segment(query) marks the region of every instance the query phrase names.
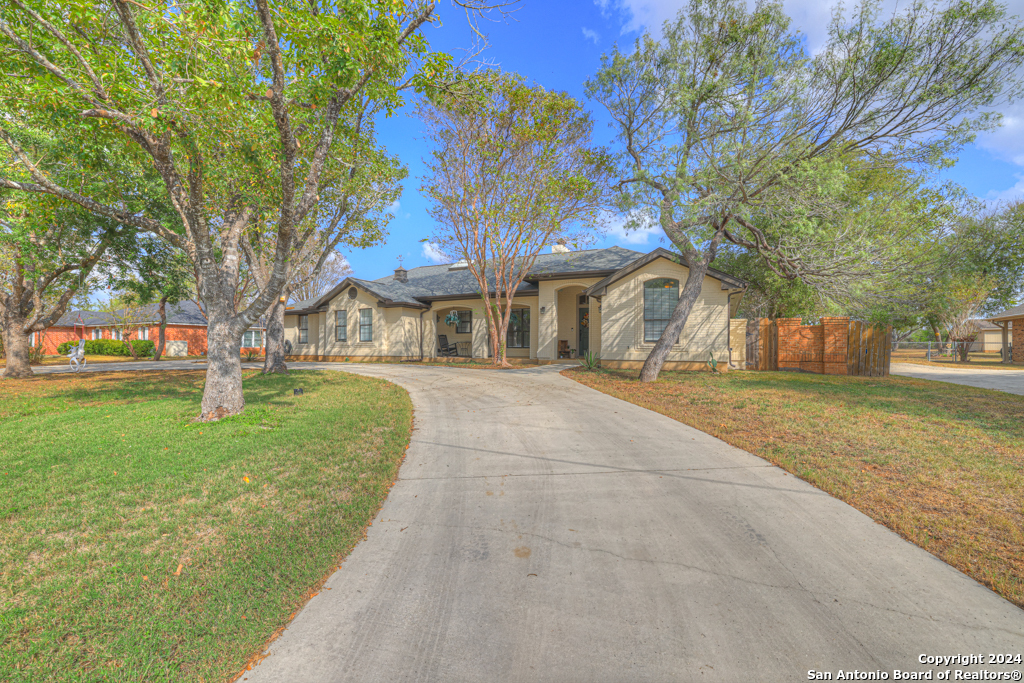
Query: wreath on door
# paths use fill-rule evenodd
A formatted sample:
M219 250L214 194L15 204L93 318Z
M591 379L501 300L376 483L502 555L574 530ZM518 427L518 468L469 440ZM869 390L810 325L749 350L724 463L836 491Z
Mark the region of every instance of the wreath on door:
M585 313L581 321L581 327L586 328L590 327L589 326L589 312Z

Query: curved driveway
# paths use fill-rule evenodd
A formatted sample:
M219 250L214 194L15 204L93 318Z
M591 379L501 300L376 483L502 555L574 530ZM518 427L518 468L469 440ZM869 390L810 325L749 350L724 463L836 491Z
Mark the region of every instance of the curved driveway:
M852 508L758 458L665 417L597 392L558 375L559 366L500 372L423 366L300 364L387 378L409 390L415 407L415 432L399 479L365 539L270 649L270 656L246 675L248 682L357 681L807 681L809 670L924 670L918 655L1003 652L1024 653L1024 612ZM1006 668L975 665L966 670Z

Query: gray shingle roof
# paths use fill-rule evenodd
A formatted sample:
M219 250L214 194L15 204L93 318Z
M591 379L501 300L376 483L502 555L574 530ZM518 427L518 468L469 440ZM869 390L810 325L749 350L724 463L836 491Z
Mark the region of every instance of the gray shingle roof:
M374 280L347 278L317 299L293 303L286 314L308 313L324 306L344 289L353 284L365 290L387 303L425 308L430 301L438 299L477 296L479 288L476 279L468 268L451 270L453 263L413 268L407 271L406 282L397 281L393 274ZM535 294L539 291L536 281L550 277L563 277L577 274L602 277L614 274L640 259L670 253L662 249L646 254L616 246L608 248L539 255L526 279L517 290L517 296ZM742 284L742 282L715 270L712 275Z
M207 322L198 306L193 301L184 301L178 304L166 304L167 324L180 325L206 326ZM108 312L84 311L66 312L54 325L58 327L71 327L75 325L98 326L108 326L113 324L113 318ZM159 304L153 303L143 307L143 322L150 322L155 323L159 321Z
M988 318L990 320L998 320L1002 321L1017 318L1024 318L1024 304L1008 309Z
M345 281L354 283L381 298L390 302L420 305L432 299L459 296L475 296L479 290L479 286L470 269L451 270L453 263L413 268L407 271L407 282L400 282L392 275L370 281L352 278ZM612 248L539 255L527 278L534 279L556 274L574 273L612 272L637 259L644 254L616 246ZM517 295L526 295L538 292L538 285L524 280L517 290ZM333 290L319 299L321 305L338 293Z

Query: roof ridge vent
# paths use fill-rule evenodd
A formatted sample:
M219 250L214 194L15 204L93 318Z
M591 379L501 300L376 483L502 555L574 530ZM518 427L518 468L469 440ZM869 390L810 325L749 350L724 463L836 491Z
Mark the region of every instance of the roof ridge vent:
M448 269L450 271L461 270L465 270L469 268L469 263L464 259L460 259L459 261L450 265Z

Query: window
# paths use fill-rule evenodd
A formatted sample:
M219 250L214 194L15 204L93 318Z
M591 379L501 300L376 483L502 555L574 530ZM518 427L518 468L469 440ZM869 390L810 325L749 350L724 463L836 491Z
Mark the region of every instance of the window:
M242 348L262 348L262 330L248 330L243 334L242 343Z
M308 344L308 315L299 315L299 333L298 344Z
M113 339L118 340L122 340L122 333L120 329L116 329L114 330L113 331Z
M372 342L373 338L372 331L372 316L373 312L372 309L360 309L359 330L359 342Z
M678 280L665 278L658 278L644 282L644 342L658 342L667 326L672 313L678 301Z
M459 317L459 322L457 323L455 332L459 334L471 334L472 311L459 311L458 315Z
M97 340L103 339L102 338L102 330L98 328L95 328L92 332L92 339Z
M520 309L512 309L510 316L506 344L507 348L529 348L530 336L530 311L527 307Z
M140 340L149 340L149 327L140 327L138 337Z
M336 311L336 341L343 342L347 342L347 311Z
M351 287L348 291L348 295L349 299L355 299L357 296L357 291L355 287Z

